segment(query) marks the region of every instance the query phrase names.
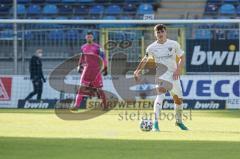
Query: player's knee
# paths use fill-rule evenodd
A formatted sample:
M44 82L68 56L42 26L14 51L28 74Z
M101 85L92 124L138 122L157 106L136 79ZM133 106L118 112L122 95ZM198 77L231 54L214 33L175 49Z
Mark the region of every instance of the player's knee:
M88 87L84 86L80 86L78 90L80 91L78 92L83 92L88 91Z
M174 95L173 98L175 104L180 105L183 103L182 100L182 98L180 98L176 95Z
M161 94L166 93L168 91L164 88L162 87L158 87L160 88L157 88L158 93Z

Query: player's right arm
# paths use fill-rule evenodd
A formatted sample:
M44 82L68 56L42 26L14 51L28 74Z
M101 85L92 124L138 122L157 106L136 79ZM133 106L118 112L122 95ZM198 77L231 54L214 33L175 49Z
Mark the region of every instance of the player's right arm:
M143 57L137 68L134 72L134 77L136 81L139 81L140 77L140 74L142 70L143 70L145 65L146 65L148 61L148 57L151 56L153 56L152 49L152 44L147 47L145 56Z
M146 54L142 59L137 68L134 72L134 77L136 81L139 81L140 78L140 74L146 64L148 60L148 54Z
M84 54L82 50L82 47L81 49L81 53L79 54L81 54L79 58L78 66L77 67L77 71L80 73L82 73L83 69L84 58Z

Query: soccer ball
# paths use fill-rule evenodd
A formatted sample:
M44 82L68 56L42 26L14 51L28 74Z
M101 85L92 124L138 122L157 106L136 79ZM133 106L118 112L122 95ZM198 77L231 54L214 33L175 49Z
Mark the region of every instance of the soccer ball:
M152 120L146 119L142 119L140 122L140 129L143 131L151 131L153 126L153 124Z

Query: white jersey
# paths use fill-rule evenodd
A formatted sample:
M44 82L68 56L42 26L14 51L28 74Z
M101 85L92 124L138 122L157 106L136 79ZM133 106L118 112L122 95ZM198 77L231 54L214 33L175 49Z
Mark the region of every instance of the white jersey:
M167 39L167 40L165 43L161 44L156 41L149 45L146 50L146 54L147 56L150 55L154 57L156 64L162 64L168 67L168 71L173 72L177 69L176 56L181 57L183 54L184 53L183 50L182 51L178 42L173 40Z

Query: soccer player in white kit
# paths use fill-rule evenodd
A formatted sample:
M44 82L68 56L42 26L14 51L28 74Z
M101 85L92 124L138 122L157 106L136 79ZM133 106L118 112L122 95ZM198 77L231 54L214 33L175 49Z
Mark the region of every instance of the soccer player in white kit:
M183 108L182 101L183 95L180 81L180 77L181 71L184 65L184 53L181 49L179 43L173 40L167 39L167 33L166 26L162 24L159 24L154 27L154 33L157 40L148 46L146 50L146 54L141 61L137 68L134 72L135 81L139 81L141 72L148 60L149 56L153 57L157 66L156 71L157 80L156 78L157 88L157 96L154 102L154 111L155 117L153 127L153 131L160 131L159 128L158 121L161 108L162 110L163 101L165 97L165 92L169 91L174 100L174 104L176 121L176 125L183 130L188 130L188 128L183 124L182 119ZM176 59L177 55L179 58L178 64Z

